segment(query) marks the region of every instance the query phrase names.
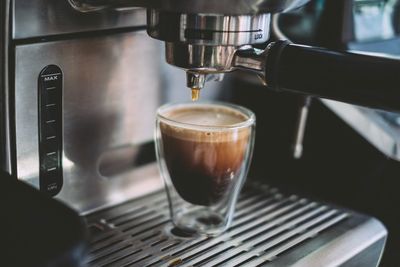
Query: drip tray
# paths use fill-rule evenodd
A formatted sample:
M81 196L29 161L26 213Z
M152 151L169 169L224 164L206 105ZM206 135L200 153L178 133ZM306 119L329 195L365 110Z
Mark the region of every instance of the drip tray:
M168 205L164 191L160 191L139 199L132 200L121 205L91 214L86 217L90 234L90 250L86 262L88 266L227 266L339 266L376 266L379 261L386 238L386 231L380 222L373 218L328 205L316 202L294 195L286 196L279 193L277 189L256 183L247 186L243 191L236 207L235 218L229 230L218 237L185 237L174 229L169 219ZM353 261L363 265L352 265Z

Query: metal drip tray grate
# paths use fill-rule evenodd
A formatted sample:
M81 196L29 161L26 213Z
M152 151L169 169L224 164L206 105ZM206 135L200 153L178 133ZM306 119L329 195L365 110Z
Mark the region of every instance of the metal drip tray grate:
M215 237L206 237L188 238L175 236L170 222L166 197L163 191L105 210L90 215L86 218L91 232L91 244L89 256L86 261L89 266L258 266L275 260L285 253L315 237L326 230L350 217L348 213L294 195L284 196L275 189L257 184L246 188L241 195L236 208L235 218L230 229L222 235Z

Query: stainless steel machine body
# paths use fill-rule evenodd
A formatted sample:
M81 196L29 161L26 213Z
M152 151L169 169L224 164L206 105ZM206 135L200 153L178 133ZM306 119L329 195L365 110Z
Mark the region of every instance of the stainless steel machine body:
M243 46L265 43L269 39L270 23L272 13L287 11L305 4L308 0L277 1L273 0L255 1L218 1L218 3L205 1L130 1L108 1L74 0L70 3L78 10L83 12L110 8L142 6L148 8L147 30L149 35L166 43L166 59L168 63L187 70L187 84L189 88L202 89L206 80L222 80L221 74L240 68L248 68L239 64L244 61L234 59L241 56L235 53Z
M143 144L152 140L153 117L156 109L162 101L161 91L162 73L162 61L160 45L149 37L140 29L145 23L145 14L143 10L129 11L129 16L124 12L108 12L104 14L82 14L72 9L67 1L12 1L10 5L12 24L10 38L10 66L14 67L4 76L12 78L11 85L6 87L4 103L10 105L2 124L10 131L5 131L4 169L14 173L21 179L54 195L68 203L82 213L110 204L123 201L127 195L138 194L126 186L131 179L135 179L150 191L154 185L148 180L130 176L128 180L114 176L109 178L99 172L108 164L109 157L107 153L112 153L113 157L126 153L134 156ZM47 86L46 90L51 93L58 90L62 97L51 103L45 103L47 111L39 108L41 91L38 80L42 70L50 65L58 66L62 74L60 86ZM55 137L44 142L40 140L41 134L47 135L45 128L41 127L40 120L45 120L45 127L52 124L60 124L63 131L54 133ZM60 178L54 185L49 177L49 186L57 186L54 190L45 188L47 173L41 173L43 166L48 172L57 171ZM83 36L63 37L62 34L89 32L105 30L105 33L93 34L89 37ZM45 151L47 143L55 140L60 144L60 149ZM58 156L62 157L60 162L50 161ZM52 119L42 118L49 112ZM140 105L146 100L146 106Z
M308 2L310 0L287 0L283 1L279 0L265 0L261 1L255 0L223 0L216 2L211 2L207 0L167 0L163 1L157 0L148 0L144 1L140 0L68 0L74 7L81 11L96 11L106 9L123 9L135 7L143 7L162 10L169 12L178 12L190 14L199 13L217 14L238 15L249 15L265 13L271 13L282 12L296 8Z
M252 47L257 44L265 44L269 37L271 14L288 11L309 2L304 0L278 1L271 0L222 2L192 1L185 3L181 1L145 1L125 0L121 2L94 0L75 0L70 1L74 8L82 12L117 8L120 5L133 7L142 6L147 8L147 31L149 35L166 43L166 59L168 63L187 71L187 86L192 89L193 99L197 99L201 88L207 80L221 80L224 73L239 69L255 72L268 88L279 91L287 91L346 102L374 108L396 111L400 111L400 105L394 99L400 97L396 86L400 81L397 74L400 70L399 60L355 54L344 51L334 51L317 47L296 45L280 40L271 43L263 51ZM377 90L380 85L385 90ZM345 2L351 5L351 0Z
M145 159L152 144L155 109L164 102L178 99L184 86L184 77L180 70L169 67L162 58L162 48L159 42L148 37L145 32L145 11L141 9L106 10L86 13L75 11L66 0L12 0L0 2L2 15L0 46L2 56L1 73L1 136L2 140L1 155L2 169L64 202L86 217L92 234L92 251L87 261L96 266L143 266L143 262L137 260L145 259L148 266L203 264L213 265L233 262L253 266L267 262L272 266L287 264L295 266L337 266L356 266L361 262L367 266L376 266L380 259L387 233L383 225L375 219L346 210L294 196L285 197L274 189L259 185L243 194L235 224L238 228L218 239L190 239L171 233L162 193L162 184L153 158ZM278 12L304 1L265 1ZM256 20L245 20L251 25L258 25L259 21L267 22L269 15L260 15ZM251 64L253 59L247 59L244 49L242 61ZM218 254L210 254L209 249L218 247ZM344 255L350 246L357 248ZM220 53L223 46L211 50ZM142 208L144 204L152 206L149 210ZM249 35L244 34L244 39L248 42ZM224 40L224 34L215 34ZM277 3L285 3L285 8ZM209 98L216 97L211 92ZM222 254L229 249L229 254Z

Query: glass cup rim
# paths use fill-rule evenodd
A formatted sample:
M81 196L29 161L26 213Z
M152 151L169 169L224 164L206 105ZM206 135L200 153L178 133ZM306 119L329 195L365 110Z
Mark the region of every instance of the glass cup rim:
M161 106L157 109L157 118L173 126L184 128L194 129L198 129L205 130L203 129L212 130L228 130L244 128L251 126L255 123L255 114L250 110L242 106L234 104L218 101L201 101L197 102L178 102L168 103ZM234 110L243 114L247 119L241 122L233 124L225 125L201 125L192 123L182 122L172 119L167 117L162 114L171 109L176 108L188 106L189 107L199 105L219 107L230 108Z

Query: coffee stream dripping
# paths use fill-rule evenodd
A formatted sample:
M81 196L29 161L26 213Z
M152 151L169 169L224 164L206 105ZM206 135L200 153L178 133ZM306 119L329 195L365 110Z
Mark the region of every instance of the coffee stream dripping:
M199 99L200 95L200 88L191 88L191 98L193 102L197 101Z

